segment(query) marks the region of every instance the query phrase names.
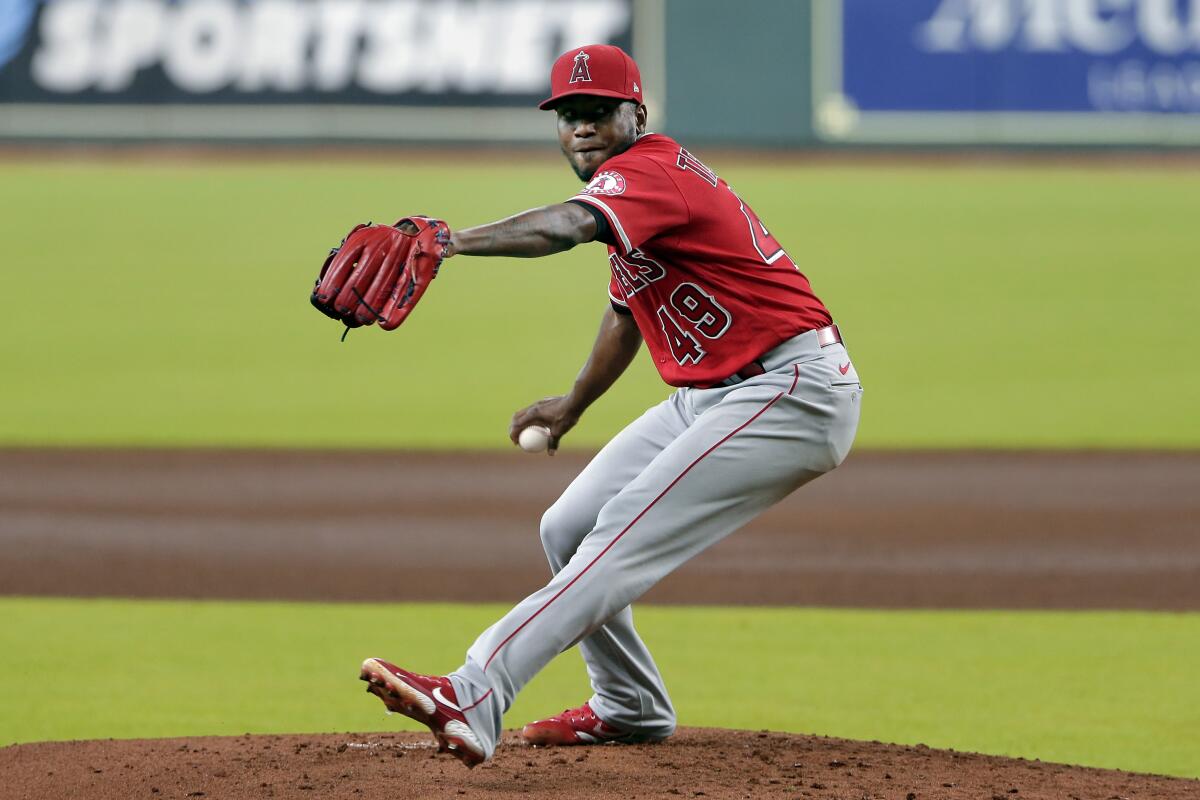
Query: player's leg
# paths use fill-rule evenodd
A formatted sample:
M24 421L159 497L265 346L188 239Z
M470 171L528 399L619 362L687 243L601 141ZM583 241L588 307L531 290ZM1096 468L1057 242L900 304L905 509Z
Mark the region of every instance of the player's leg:
M686 392L696 422L668 446L638 476L602 508L595 527L548 586L527 598L476 641L464 666L451 677L471 725L492 752L502 716L521 687L560 652L592 633L672 570L740 526L797 487L836 466L848 451L857 426L859 389L832 387L845 351L839 346L814 355L791 374L779 369L732 389Z
M572 558L584 538L593 530L602 507L635 479L662 450L687 429L692 417L677 393L653 408L625 428L605 446L546 512L541 522L541 539L553 574L557 574ZM626 607L579 644L594 694L588 704L606 722L625 731L653 738L668 737L674 730L676 716L662 678L651 655L634 628L632 609Z

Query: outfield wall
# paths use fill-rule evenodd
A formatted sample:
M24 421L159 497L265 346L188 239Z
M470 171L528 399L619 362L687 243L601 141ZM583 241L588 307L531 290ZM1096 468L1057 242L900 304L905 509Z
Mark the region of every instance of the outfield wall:
M742 4L719 0L0 0L0 139L36 139L514 142L544 141L547 120L532 108L548 91L548 69L557 53L592 41L630 48L639 60L655 126L692 141L744 146L935 145L1119 145L1185 147L1200 145L1200 0L762 0Z

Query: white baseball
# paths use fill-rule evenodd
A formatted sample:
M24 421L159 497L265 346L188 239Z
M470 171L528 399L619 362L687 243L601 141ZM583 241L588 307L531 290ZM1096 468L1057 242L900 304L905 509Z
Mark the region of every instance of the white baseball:
M549 444L551 433L547 427L539 425L532 425L523 429L520 433L518 439L519 446L526 452L535 453L545 451Z

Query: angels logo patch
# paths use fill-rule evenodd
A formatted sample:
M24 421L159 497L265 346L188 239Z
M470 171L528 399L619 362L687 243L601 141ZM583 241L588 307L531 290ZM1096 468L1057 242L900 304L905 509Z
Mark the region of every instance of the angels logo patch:
M620 195L626 190L626 181L620 173L610 170L598 172L581 192L581 194L594 195Z

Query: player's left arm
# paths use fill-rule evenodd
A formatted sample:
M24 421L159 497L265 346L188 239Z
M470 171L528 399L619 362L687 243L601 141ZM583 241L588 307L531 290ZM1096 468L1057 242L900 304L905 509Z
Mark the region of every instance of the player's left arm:
M597 223L592 213L575 203L560 203L523 212L496 222L452 232L447 257L456 255L527 257L540 257L568 250L579 244L591 241L597 236Z

